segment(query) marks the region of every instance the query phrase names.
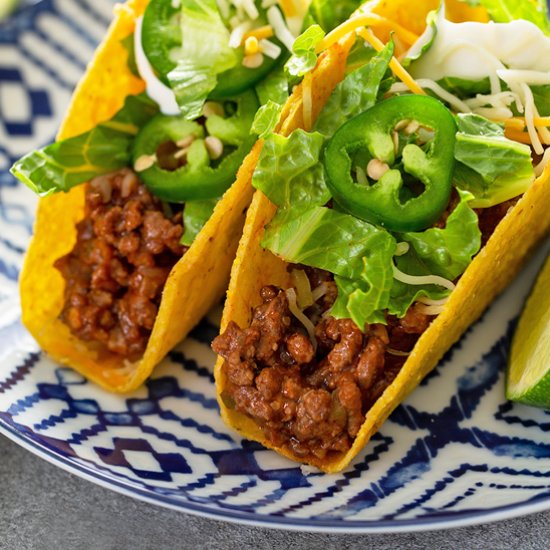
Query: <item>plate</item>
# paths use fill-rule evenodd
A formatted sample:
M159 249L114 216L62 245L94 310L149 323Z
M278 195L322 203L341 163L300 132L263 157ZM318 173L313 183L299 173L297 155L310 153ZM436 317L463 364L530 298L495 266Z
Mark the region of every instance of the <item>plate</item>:
M75 84L106 28L113 4L109 0L46 0L19 11L0 31L0 431L18 443L60 467L116 491L174 509L230 521L290 529L336 532L410 531L472 524L550 509L550 412L508 403L503 396L503 370L515 320L538 267L550 248L548 241L517 281L443 359L438 367L393 415L345 472L331 476L290 462L227 429L219 419L212 374L214 356L208 344L216 333L219 308L204 319L183 344L170 353L144 388L127 396L108 394L72 371L48 359L21 325L17 281L31 229L36 199L7 173L8 165L20 155L51 140Z

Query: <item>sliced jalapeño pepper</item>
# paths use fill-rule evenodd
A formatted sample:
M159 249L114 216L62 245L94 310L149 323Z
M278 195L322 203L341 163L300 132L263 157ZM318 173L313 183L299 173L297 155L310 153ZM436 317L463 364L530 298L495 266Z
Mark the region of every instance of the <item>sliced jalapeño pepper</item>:
M186 0L179 4L171 0L151 0L144 13L142 27L142 46L145 54L158 76L165 84L169 85L168 73L176 67L181 50L181 34L180 19L181 5ZM253 86L265 77L275 66L279 60L264 56L262 64L256 68L248 68L242 65L243 49L239 47L237 64L232 68L218 75L217 85L210 95L211 99L223 99L237 95ZM261 18L265 19L265 9L260 6L258 10ZM269 39L280 45L276 38Z
M132 154L134 168L144 183L156 197L171 202L181 202L219 197L234 181L238 168L254 143L256 137L249 134L255 112L259 106L254 91L249 91L217 105L222 108L227 116L213 115L205 119L204 125L197 121L189 121L179 116L157 115L141 129L135 139Z
M327 145L324 158L324 163L328 177L328 185L336 202L345 210L359 218L382 226L393 231L417 231L427 228L439 218L446 208L450 198L453 168L456 125L453 115L437 100L428 96L404 95L383 101L344 124L334 135ZM360 179L358 172L364 174Z

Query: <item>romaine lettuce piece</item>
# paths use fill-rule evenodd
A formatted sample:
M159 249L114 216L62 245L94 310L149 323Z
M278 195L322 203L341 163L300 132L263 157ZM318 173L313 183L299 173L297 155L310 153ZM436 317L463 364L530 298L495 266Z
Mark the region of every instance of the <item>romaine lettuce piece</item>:
M548 19L548 8L546 0L464 0L471 6L483 6L487 11L492 20L499 22L507 22L518 19L523 19L532 22L542 29L546 34L550 34L550 25Z
M467 202L473 197L467 192L459 191L460 201L448 217L444 228L435 227L419 232L408 232L399 235L402 240L409 243L419 259L426 267L429 274L437 275L452 281L464 271L471 261L473 256L479 251L481 244L481 235L478 225L478 219L476 214Z
M500 203L520 195L531 185L535 178L529 146L505 138L503 128L478 115L470 114L459 114L457 118L458 128L455 145L455 158L457 162L453 178L456 187L470 192L474 198L469 205L475 208L486 208Z
M181 111L186 118L193 119L200 116L204 102L217 83L217 75L235 66L239 60L236 50L229 45L230 34L224 23L218 10L216 0L186 0L181 7L181 28L182 34L181 55L176 66L168 75L169 82ZM208 40L203 39L207 36Z
M265 142L252 181L252 185L263 192L271 201L281 208L287 210L302 210L307 207L325 205L331 197L325 182L324 170L322 164L319 160L325 137L318 133L309 133L302 130L296 130L288 138L273 133Z
M315 51L315 46L324 38L325 33L321 27L317 24L313 24L306 29L301 35L297 37L292 47L293 54L285 65L286 69L291 76L298 77L303 76L314 68L317 62L317 55Z
M56 192L68 190L95 177L130 165L133 141L142 126L158 113L158 105L142 93L136 96L128 96L121 110L110 120L100 123L94 128L86 133L51 144L42 149L29 153L14 163L10 172L37 194L44 197Z
M309 13L312 19L321 26L324 31L328 32L346 20L363 2L360 0L312 0L309 9Z
M390 40L383 50L374 56L367 64L346 76L336 87L319 116L314 127L318 131L327 137L332 136L341 125L351 118L365 111L374 105L379 95L381 83L385 76L394 51L394 44Z
M196 237L211 216L218 199L207 199L209 200L191 201L186 202L183 211L183 221L184 231L180 243L186 246L191 246Z

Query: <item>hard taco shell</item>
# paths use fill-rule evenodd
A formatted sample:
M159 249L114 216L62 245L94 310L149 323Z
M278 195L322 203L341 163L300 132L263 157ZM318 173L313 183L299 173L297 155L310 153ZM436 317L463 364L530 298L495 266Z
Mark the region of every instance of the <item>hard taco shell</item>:
M91 380L112 391L127 392L139 387L170 349L179 342L222 296L226 288L230 270L244 222L246 210L252 197L250 181L260 148L255 147L245 160L234 183L217 205L212 216L189 249L173 268L166 283L158 313L145 353L140 361L131 363L115 355L101 356L89 345L72 335L69 328L58 318L63 306L65 281L53 262L71 251L76 240L76 224L84 215L84 185L77 186L67 193L59 193L40 199L34 230L34 235L27 253L20 280L20 290L23 322L44 351L55 361L71 366ZM77 88L57 138L64 139L87 131L99 123L112 117L122 106L126 96L142 92L145 84L130 72L127 65L128 54L121 41L134 32L136 18L142 15L148 2L144 0L130 0L126 4L117 6L114 21Z
M477 255L462 276L440 315L434 320L420 338L395 379L367 413L363 424L349 451L338 456L331 455L324 459L309 457L307 462L328 473L341 471L356 456L391 413L434 367L449 348L483 312L491 301L513 280L525 260L550 227L550 217L547 212L550 201L550 165L501 221L487 243ZM242 328L250 326L252 309L261 304L260 289L266 285L276 285L283 288L292 286L286 263L259 245L265 228L274 214L277 208L258 190L254 196L248 213L243 234L232 270L228 294L221 325L222 333L231 320ZM312 74L313 106L313 119L317 116L336 85L344 76L345 60L353 39L348 35L323 54ZM258 425L249 417L226 406L221 396L227 384L223 358L218 357L215 369L218 400L223 420L247 438L255 440L296 461L305 461L285 448L274 446L267 440ZM404 26L411 22L417 26L431 9L436 8L439 2L415 2L413 16L410 2L389 1L369 2L369 7L379 15L385 15ZM285 107L286 118L279 133L289 135L294 129L303 127L303 89L299 86ZM486 15L478 11L471 12L463 5L458 7L454 17L457 21L469 19L486 20Z

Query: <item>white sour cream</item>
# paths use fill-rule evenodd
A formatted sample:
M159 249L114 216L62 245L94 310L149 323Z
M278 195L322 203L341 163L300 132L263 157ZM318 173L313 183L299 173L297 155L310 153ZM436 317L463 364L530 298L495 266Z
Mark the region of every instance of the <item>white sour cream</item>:
M162 113L166 115L176 115L180 114L180 110L177 104L175 96L172 90L157 78L142 48L141 39L142 17L139 17L136 21L136 26L134 36L134 48L137 68L140 75L146 84L147 95L158 104Z
M446 77L455 77L467 80L478 81L496 74L496 70L507 69L526 70L544 72L550 71L550 39L533 23L523 20L501 23L490 22L486 23L472 22L454 23L445 19L444 9L440 9L436 17L436 35L430 48L417 60L411 64L410 71L415 78L428 78L436 81ZM415 58L433 35L433 27L429 24L427 29L409 51L408 57Z

